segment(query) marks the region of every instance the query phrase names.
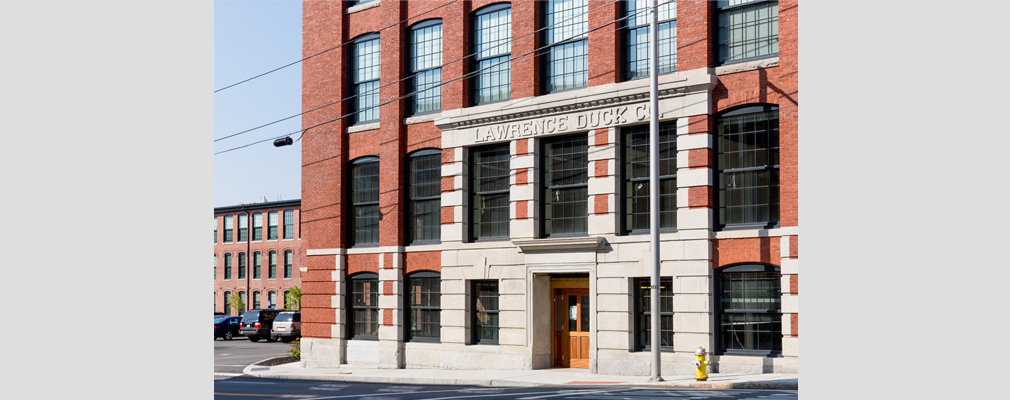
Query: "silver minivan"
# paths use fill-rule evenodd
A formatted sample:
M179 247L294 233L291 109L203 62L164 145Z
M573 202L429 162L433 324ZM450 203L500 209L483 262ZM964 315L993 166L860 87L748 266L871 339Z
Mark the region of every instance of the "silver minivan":
M285 311L278 314L274 320L271 332L271 336L277 337L284 343L290 342L300 337L300 311Z

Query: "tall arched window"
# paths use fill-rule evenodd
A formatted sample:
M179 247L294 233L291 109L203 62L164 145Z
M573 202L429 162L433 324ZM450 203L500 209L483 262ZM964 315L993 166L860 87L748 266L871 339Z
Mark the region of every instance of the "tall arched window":
M255 291L254 293L253 291L253 302L252 309L260 309L260 298L261 296L259 291Z
M226 315L232 315L231 298L231 292L229 291L225 291L223 296L224 302L224 311Z
M262 213L258 212L253 214L253 231L252 240L262 240L263 220Z
M421 114L437 112L441 110L441 85L442 45L442 25L441 20L436 19L420 22L411 27L408 36L409 45L408 50L408 74L411 75L408 92L418 92L410 98L410 114Z
M759 355L763 356L780 354L782 349L781 308L781 274L778 266L762 264L741 264L722 268L716 271L716 292L718 296L717 314L717 351L724 354Z
M351 49L351 86L354 97L351 103L351 111L354 113L351 118L352 124L374 122L379 121L380 65L380 41L379 34L375 33L362 36L354 40Z
M268 279L276 279L276 271L277 255L276 251L270 251L268 254Z
M253 279L258 280L261 278L261 253L258 251L253 253L253 263L252 267L253 271Z
M407 291L408 297L404 303L407 308L406 312L409 317L409 321L406 331L408 340L423 341L438 341L440 334L440 273L431 271L419 271L407 276L408 287Z
M286 250L284 253L284 279L292 279L293 261L293 252L290 250Z
M413 152L408 158L408 186L407 190L408 198L407 212L408 234L408 243L425 242L437 242L440 238L441 224L440 220L441 210L440 206L441 192L441 151L437 149L427 149Z
M350 235L351 245L378 244L379 238L379 157L363 157L353 161L351 167L351 224L352 234Z
M242 280L246 278L246 253L242 252L238 254L238 280Z
M733 227L752 228L771 228L777 226L779 221L779 130L778 107L774 105L750 105L729 110L720 114L717 120L716 148L717 196L717 228Z
M378 275L374 273L359 273L351 276L348 283L350 296L348 298L349 303L347 308L348 334L348 339L359 339L363 338L374 339L378 337L379 315L378 301L379 289Z
M224 258L224 280L231 280L232 274L232 255L229 253L225 253Z
M473 16L473 26L474 36L472 41L474 58L470 69L475 73L472 83L473 104L477 105L506 100L510 98L511 16L511 5L506 3L487 6L475 12Z

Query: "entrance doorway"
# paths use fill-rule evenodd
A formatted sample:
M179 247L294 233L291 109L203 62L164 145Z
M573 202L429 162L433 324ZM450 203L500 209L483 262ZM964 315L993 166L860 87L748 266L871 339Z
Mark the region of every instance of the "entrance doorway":
M589 355L590 299L587 279L564 279L562 280L552 280L552 319L553 324L552 347L553 366L580 368L589 368Z

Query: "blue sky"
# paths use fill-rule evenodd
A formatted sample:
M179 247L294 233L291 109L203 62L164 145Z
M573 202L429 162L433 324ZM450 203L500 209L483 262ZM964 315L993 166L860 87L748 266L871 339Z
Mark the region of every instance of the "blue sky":
M214 1L214 90L230 85L301 59L301 1ZM214 156L214 207L262 201L264 197L271 201L300 198L300 141L290 146L276 148L269 141ZM214 94L214 139L220 138L300 113L301 109L301 65L297 64ZM301 117L295 118L214 143L214 153L300 130Z

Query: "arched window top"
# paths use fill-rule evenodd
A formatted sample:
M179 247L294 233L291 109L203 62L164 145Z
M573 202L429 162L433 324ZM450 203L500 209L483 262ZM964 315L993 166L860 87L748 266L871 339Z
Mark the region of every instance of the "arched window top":
M371 33L366 33L358 36L351 40L352 43L359 43L377 39L381 38L379 32L369 32Z
M379 162L379 157L375 156L364 156L355 159L351 161L352 166L353 165L357 165L375 162Z
M736 116L756 113L778 111L778 106L774 104L747 104L743 105L735 106L720 112L717 116L721 118Z
M473 11L473 15L477 15L489 13L511 8L511 2L498 2L500 3L495 3L487 5L478 9L478 10Z
M432 155L441 155L442 152L441 149L431 148L423 149L417 150L408 154L408 157L418 157Z
M440 273L436 271L424 270L420 270L418 271L412 272L406 275L410 278L440 278Z
M432 18L417 22L413 24L409 27L410 30L421 29L423 28L442 24L442 19L438 18Z
M752 272L780 272L780 267L771 264L751 263L742 263L740 264L734 264L718 268L720 273L729 273Z
M349 276L349 279L354 280L374 280L378 279L378 274L371 272L360 272Z

